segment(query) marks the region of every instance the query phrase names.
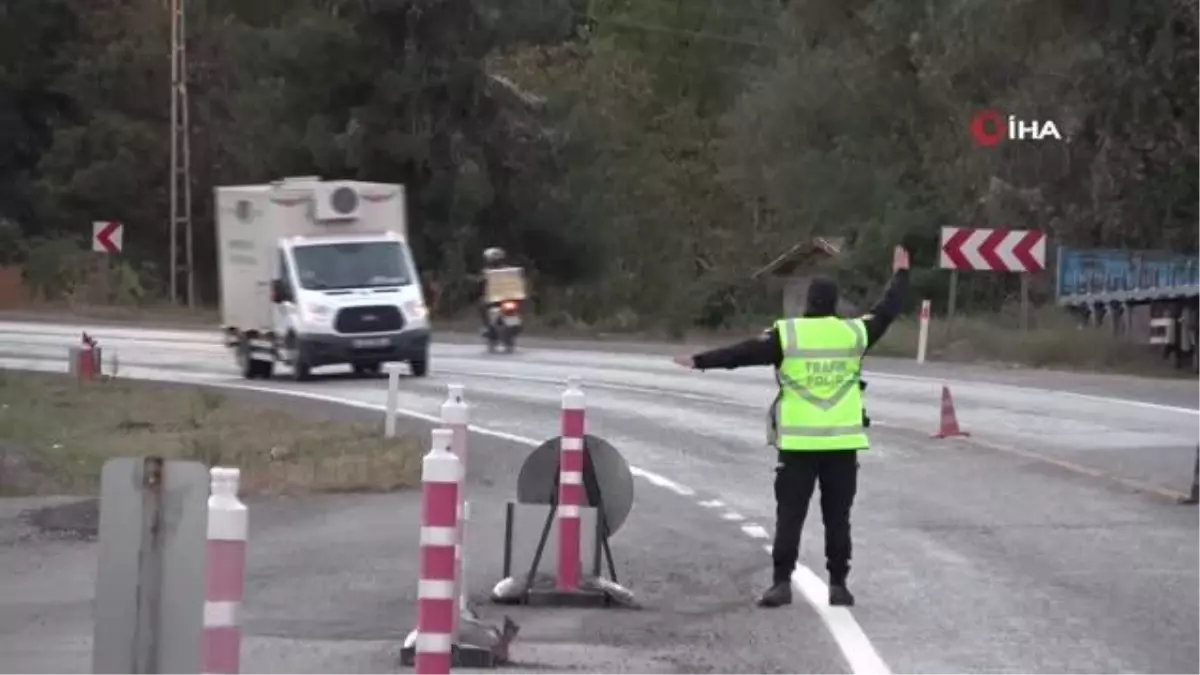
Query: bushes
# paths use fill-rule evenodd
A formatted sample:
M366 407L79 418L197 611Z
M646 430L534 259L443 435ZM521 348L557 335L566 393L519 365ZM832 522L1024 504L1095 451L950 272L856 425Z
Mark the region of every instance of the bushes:
M86 250L80 237L58 235L46 237L35 237L25 241L15 238L16 246L6 249L4 263L20 265L24 284L32 297L50 303L65 302L71 305L85 305L140 306L161 299L159 295L147 289L159 288L153 266L148 264L136 265L127 260ZM4 244L13 224L0 222L0 245Z
M942 317L934 317L930 327L927 358L936 361L968 362L1113 371L1146 374L1169 371L1168 364L1161 357L1161 352L1127 337L1113 336L1110 328L1093 328L1082 325L1054 308L1046 308L1032 317L1030 330L1020 330L1016 312L962 316L949 323ZM919 331L916 317L905 317L897 322L872 352L877 355L915 358Z

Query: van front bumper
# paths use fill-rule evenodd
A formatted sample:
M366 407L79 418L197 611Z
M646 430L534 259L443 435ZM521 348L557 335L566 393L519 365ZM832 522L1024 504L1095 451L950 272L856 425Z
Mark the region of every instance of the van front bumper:
M299 339L301 358L311 367L340 364L423 361L427 359L430 339L430 329L422 328L383 335L344 336L340 335L301 335Z

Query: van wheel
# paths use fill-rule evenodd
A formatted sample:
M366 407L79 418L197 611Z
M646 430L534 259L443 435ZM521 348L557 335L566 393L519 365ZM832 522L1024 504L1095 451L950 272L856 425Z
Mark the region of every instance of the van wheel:
M411 374L415 377L425 377L428 372L428 357L418 359L410 360L409 363Z
M273 361L258 360L251 358L249 343L243 342L237 347L237 360L240 371L244 379L270 379L273 373Z
M311 367L305 358L304 351L301 344L294 334L289 334L285 340L285 347L293 358L291 363L292 369L293 379L301 382L311 380Z
M236 346L235 356L239 371L244 379L254 379L256 375L255 361L250 358L250 349L247 342L243 341Z
M293 378L297 381L303 382L311 379L311 369L309 365L301 361L299 361L293 364Z

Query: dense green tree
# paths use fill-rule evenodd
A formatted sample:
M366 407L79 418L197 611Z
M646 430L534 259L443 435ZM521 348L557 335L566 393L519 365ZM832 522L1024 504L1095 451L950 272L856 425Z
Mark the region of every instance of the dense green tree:
M212 187L303 174L405 183L410 199L410 227L421 265L441 281L451 305L468 302L466 276L487 244L506 246L532 269L542 310L562 320L625 326L650 323L715 325L758 310L765 296L748 276L785 248L814 235L846 236L853 243L842 269L850 288L866 291L886 270L886 252L898 240L915 248L917 267L933 267L939 226L953 223L1046 228L1057 244L1197 249L1197 32L1195 4L1157 0L1134 3L848 0L377 0L193 0L187 4L194 219L201 287L215 300ZM27 237L49 233L83 237L94 218L123 220L129 258L162 266L167 259L169 21L162 0L10 0L0 12L0 218L17 223ZM1065 141L977 147L967 131L971 115L985 107L1058 124ZM996 276L975 285L974 301L989 307L1005 301L1010 280ZM938 272L920 272L917 283L942 289Z
M0 12L0 217L13 218L32 230L37 227L29 186L31 176L50 141L54 126L69 104L69 98L53 88L53 84L67 64L60 51L74 38L75 19L64 0L7 0Z

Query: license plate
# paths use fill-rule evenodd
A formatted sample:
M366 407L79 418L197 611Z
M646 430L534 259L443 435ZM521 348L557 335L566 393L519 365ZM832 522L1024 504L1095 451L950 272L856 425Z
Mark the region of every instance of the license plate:
M353 347L358 348L375 348L388 346L390 342L388 338L362 338L352 340Z
M503 319L505 325L509 326L513 326L520 325L521 321L520 317L515 315L506 315Z

